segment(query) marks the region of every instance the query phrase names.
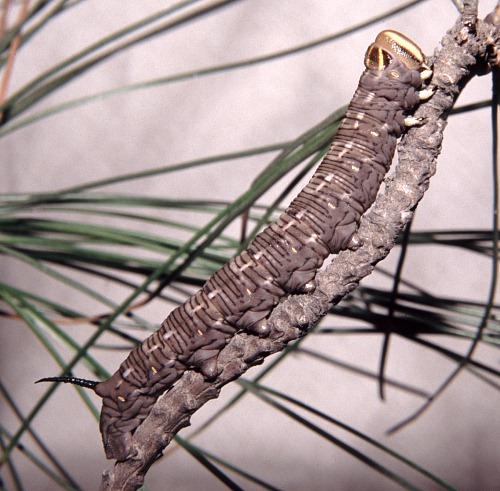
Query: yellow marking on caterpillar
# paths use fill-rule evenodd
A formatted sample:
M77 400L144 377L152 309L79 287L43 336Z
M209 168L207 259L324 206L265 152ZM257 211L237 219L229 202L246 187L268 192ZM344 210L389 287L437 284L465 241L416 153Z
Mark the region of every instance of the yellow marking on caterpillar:
M353 164L352 166L352 170L355 172L358 172L360 169L360 167L356 165Z
M122 402L126 402L126 399L124 397L120 396L116 397Z
M210 300L217 296L220 292L222 290L218 289L215 289L217 290L213 290L208 293L207 296Z
M156 374L158 373L157 369L153 366L152 365L151 370L152 372Z
M204 336L202 335L204 334L202 330L198 329L197 330L197 331L200 336Z
M321 191L322 188L326 185L325 182L320 182L316 188L315 192L317 193Z
M246 288L246 293L249 295L253 294L252 293L252 291L248 288Z
M334 209L336 208L333 204L329 202L328 205L329 208L333 210Z
M292 252L296 254L297 253L297 249L293 246L291 248Z

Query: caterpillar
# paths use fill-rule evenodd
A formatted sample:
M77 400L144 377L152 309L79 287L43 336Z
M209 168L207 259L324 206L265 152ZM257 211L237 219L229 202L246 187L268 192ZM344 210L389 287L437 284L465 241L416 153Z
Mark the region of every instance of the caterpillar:
M360 245L356 232L361 216L371 206L394 155L397 140L405 129L405 117L413 111L426 91L418 90L431 73L420 48L410 39L395 31L386 30L380 33L365 54L365 68L356 91L328 152L309 182L278 219L256 236L246 249L215 273L198 292L170 313L158 330L132 350L116 372L107 380L99 382L70 377L51 377L40 380L73 383L94 390L103 400L100 422L100 428L107 458L125 460L133 455L132 434L150 412L158 397L172 386L186 370L198 370L208 381L217 378L217 356L235 333L242 330L261 336L268 335L270 328L267 319L273 309L286 294L311 292L315 288L314 277L328 256L349 248L354 249Z

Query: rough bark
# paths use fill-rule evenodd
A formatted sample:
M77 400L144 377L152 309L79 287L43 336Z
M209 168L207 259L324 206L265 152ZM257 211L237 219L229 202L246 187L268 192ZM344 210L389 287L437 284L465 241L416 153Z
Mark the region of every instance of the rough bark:
M360 280L371 273L378 262L386 257L394 245L399 233L411 218L415 209L428 187L430 178L434 174L448 115L461 91L472 76L485 73L488 58L495 63L495 45L500 47L499 38L492 25L475 19L474 12L469 10L443 38L431 61L433 68L432 88L436 91L432 98L418 109L415 116L423 119L424 124L409 130L398 146L399 162L394 173L386 182L386 189L378 197L370 212L363 217L359 230L363 244L358 250L341 252L317 277L317 288L314 294L290 296L273 311L270 318L273 328L271 335L265 339L242 332L235 335L219 356L220 376L213 382L206 382L200 374L190 371L186 372L173 388L159 398L152 412L134 434L134 444L138 455L132 460L117 462L113 468L104 472L100 490L134 490L140 487L149 468L161 455L163 450L179 430L188 425L192 414L208 401L217 397L222 387L243 374L251 367L261 363L264 358L283 349L288 343L306 334L311 327L349 292L356 288ZM498 17L490 16L490 23Z

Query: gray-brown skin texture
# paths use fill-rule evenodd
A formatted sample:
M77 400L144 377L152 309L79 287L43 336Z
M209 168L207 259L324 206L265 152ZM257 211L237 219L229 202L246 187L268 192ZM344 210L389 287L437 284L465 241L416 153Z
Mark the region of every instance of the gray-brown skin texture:
M170 313L158 330L133 350L112 377L96 386L96 393L103 398L100 426L107 457L122 460L132 457L131 435L150 412L158 397L172 386L186 370L198 370L209 380L217 377L217 356L235 332L241 329L264 335L268 332L266 318L284 295L312 290L314 277L328 255L356 245L355 234L361 215L371 206L394 155L396 142L404 130L404 118L419 103L418 90L422 82L419 70L410 70L395 57L385 70L365 70L343 121L339 128L329 151L309 182L280 217L253 240L248 248L215 273L196 294Z

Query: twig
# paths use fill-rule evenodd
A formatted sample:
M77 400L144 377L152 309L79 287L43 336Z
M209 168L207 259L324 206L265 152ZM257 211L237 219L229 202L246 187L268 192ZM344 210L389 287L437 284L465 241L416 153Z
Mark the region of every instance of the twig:
M490 280L490 289L488 297L488 303L474 337L466 353L457 365L439 386L418 409L388 430L386 434L393 434L422 415L430 406L451 384L466 366L470 363L484 331L487 327L496 293L498 269L498 264L496 260L493 260L492 276ZM477 1L465 2L462 18L462 22L469 32L474 32L476 28L477 18ZM493 190L494 200L493 247L496 248L498 231L498 224L497 220L498 212L498 200L496 187ZM498 5L489 20L491 25L495 24L500 27L498 13L499 8ZM496 54L491 60L493 67L493 80L498 74L498 67L495 65L499 59ZM494 112L498 103L498 94L494 85L492 106ZM496 134L497 124L494 117L492 121L493 137L493 141L496 142ZM498 39L500 39L500 31L495 33L490 42L498 46ZM492 149L495 157L497 153L496 146ZM497 163L496 158L493 167L495 172ZM498 182L494 175L493 183Z
M0 87L0 106L5 101L7 93L8 85L12 72L15 56L21 43L22 37L21 33L18 33L13 39L10 45L9 53ZM19 13L17 22L19 25L25 20L28 10L29 4L29 0L23 0ZM0 124L3 119L4 114L0 111ZM8 5L7 3L5 6L5 13L7 13Z
M2 0L1 10L0 15L0 37L1 37L5 34L7 27L7 21L9 9L11 4L10 0Z

